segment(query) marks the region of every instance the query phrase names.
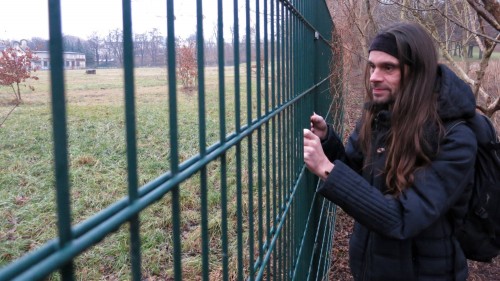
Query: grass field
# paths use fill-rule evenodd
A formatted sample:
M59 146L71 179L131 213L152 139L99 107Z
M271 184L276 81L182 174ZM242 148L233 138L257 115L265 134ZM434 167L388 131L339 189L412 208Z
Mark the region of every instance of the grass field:
M35 87L35 92L23 92L23 103L14 110L0 129L0 216L5 219L0 220L0 267L39 247L47 241L57 236L53 163L52 124L49 90L49 72L36 72L40 79L29 83ZM98 69L96 75L86 75L84 70L65 71L66 87L70 175L73 224L77 224L127 195L127 167L125 137L123 80L122 69ZM139 187L169 170L170 163L167 76L165 69L139 68L135 70ZM143 277L164 279L172 275L171 217L170 196L166 195L161 201L140 212L143 268ZM77 280L129 280L129 249L128 226L124 225L119 231L109 236L102 243L76 258ZM183 276L188 280L198 279L201 268L199 174L181 184L182 237L183 249ZM179 151L180 163L199 152L198 134L198 101L197 90L186 91L179 89L177 99L178 111ZM220 273L220 239L221 232L219 176L219 162L215 161L208 165L209 177L208 204L211 253L210 258L211 274L216 280ZM206 104L207 146L219 141L219 103L217 79L217 68L207 68L206 73ZM227 68L226 73L226 132L232 132L235 126L234 80L232 68ZM235 267L236 259L236 240L235 225L237 215L235 199L228 202L230 263ZM0 115L1 121L13 107L11 88L0 86ZM227 152L229 170L228 174L229 198L235 198L234 148ZM246 123L247 99L244 95L241 99L241 125ZM247 197L243 196L244 212L249 211ZM245 76L242 72L241 88L246 89ZM247 156L243 155L242 163L246 163ZM256 105L252 104L254 115ZM246 147L246 140L241 147Z

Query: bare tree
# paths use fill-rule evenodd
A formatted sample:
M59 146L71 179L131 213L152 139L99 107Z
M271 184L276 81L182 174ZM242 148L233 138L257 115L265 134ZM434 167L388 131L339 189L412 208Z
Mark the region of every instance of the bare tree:
M145 66L145 57L147 53L148 49L148 37L147 33L143 33L141 34L136 34L135 37L134 47L136 54L140 56L140 66Z
M500 38L500 29L497 29L500 17L500 3L490 0L483 0L483 5L479 5L479 0L467 0L468 4L460 0L438 1L426 0L414 1L394 1L395 5L399 5L402 10L407 10L410 15L409 19L421 23L432 35L438 44L443 56L451 67L455 69L458 75L471 86L478 102L478 107L485 115L492 117L494 113L500 109L500 96L498 92L487 92L484 87L484 79L493 53ZM480 60L478 64L471 65L467 59L472 54L472 50L468 50L477 44L481 54ZM452 44L455 44L454 53L450 53ZM498 11L497 15L490 13ZM459 52L458 57L456 52L457 48Z
M93 32L89 37L87 40L89 47L92 51L94 58L95 63L95 67L98 67L99 65L100 55L100 51L102 44L103 40L101 39L97 33L98 32Z
M354 77L362 75L362 71L365 59L368 52L368 43L370 39L376 31L375 25L371 25L370 22L375 20L371 14L377 11L379 4L373 1L369 4L367 0L341 0L337 1L332 1L330 9L334 20L335 26L332 45L337 56L343 59L335 62L341 62L343 71L335 75L335 78L344 80L343 87L351 89L359 85L352 83ZM334 71L337 71L341 69L339 65L333 65ZM343 77L337 77L339 74Z
M482 6L479 0L466 0L476 12L480 20L480 28L483 34L486 34L486 28L483 21L489 24L489 26L496 30L497 34L493 40L487 37L484 38L485 57L489 58L499 42L500 38L500 2L497 0L482 0ZM493 74L491 77L495 77L497 79L492 83L497 86L495 87L497 94L496 99L493 101L490 95L486 97L486 106L479 108L489 116L493 115L495 112L500 110L500 97L498 83L499 85L498 76ZM488 67L488 60L481 61L481 66L480 70L484 70L478 73L478 77L484 78L486 67ZM475 86L476 96L481 84ZM500 68L497 63L496 70Z
M155 66L159 65L160 64L159 59L163 49L164 49L164 38L161 34L161 32L156 28L154 28L148 33L149 37L149 50L151 58L151 64ZM162 65L164 62L163 60Z
M105 40L107 41L105 43L107 47L114 59L118 61L119 66L123 66L123 33L120 29L116 29L109 32Z
M218 54L217 49L217 43L218 27L216 23L215 22L212 26L212 33L210 37L205 40L205 56L206 64L209 65L213 65L217 63Z
M28 41L28 46L31 50L36 51L46 51L50 48L48 48L49 43L47 39L45 39L38 37L32 37L31 40Z
M492 63L490 59L497 45L500 41L500 2L496 0L469 0L465 1L457 0L438 1L434 0L339 0L333 2L333 15L337 32L341 38L344 51L344 59L346 53L350 53L353 58L365 57L367 53L367 44L378 28L395 21L408 21L417 22L426 28L436 41L443 57L459 76L463 80L471 86L476 96L478 107L485 115L492 117L496 111L500 110L500 95L497 87L485 86L485 80L489 83L498 84L497 75L491 76L488 70L489 66L498 62ZM471 63L470 58L473 54L473 48L478 48L480 54L478 62Z

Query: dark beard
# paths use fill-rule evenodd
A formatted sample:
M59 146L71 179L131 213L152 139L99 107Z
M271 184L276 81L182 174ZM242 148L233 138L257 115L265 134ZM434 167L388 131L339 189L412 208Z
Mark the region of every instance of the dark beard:
M390 110L395 101L393 97L390 97L392 98L388 101L384 102L379 102L371 101L364 104L364 109L370 111L374 113L376 113L382 110Z

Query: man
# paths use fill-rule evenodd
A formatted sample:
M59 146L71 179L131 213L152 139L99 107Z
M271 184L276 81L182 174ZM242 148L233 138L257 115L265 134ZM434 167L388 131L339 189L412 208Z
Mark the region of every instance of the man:
M366 76L366 102L361 119L344 148L340 139L322 117L315 114L311 117L311 130L304 129L304 158L307 168L323 180L318 192L335 203L356 220L349 246L349 262L354 280L466 280L468 273L466 259L454 235L454 224L464 216L473 178L475 156L477 145L473 132L464 124L453 125L455 120L472 117L475 111L475 100L470 88L444 65L438 65L436 51L431 37L419 25L402 23L389 27L377 35L370 46Z

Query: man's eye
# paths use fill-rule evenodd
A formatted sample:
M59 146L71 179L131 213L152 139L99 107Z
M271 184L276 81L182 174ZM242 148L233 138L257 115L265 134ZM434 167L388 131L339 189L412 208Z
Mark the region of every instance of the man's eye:
M385 65L385 70L388 71L392 71L394 68L394 66L388 65L386 67Z

